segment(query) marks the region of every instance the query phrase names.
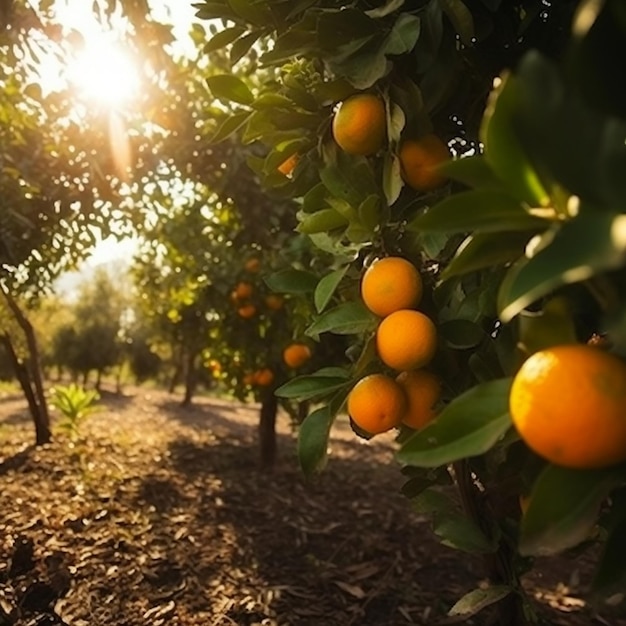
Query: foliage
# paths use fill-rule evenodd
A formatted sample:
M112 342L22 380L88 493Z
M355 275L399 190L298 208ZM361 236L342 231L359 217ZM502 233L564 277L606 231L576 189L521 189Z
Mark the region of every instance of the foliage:
M91 280L82 285L78 292L76 301L66 307L70 318L58 328L52 339L52 349L51 360L56 365L67 368L75 374L81 373L85 379L91 370L101 373L120 362L122 355L122 329L123 317L126 306L124 293L119 284L119 273L115 280L104 270L97 270Z
M50 404L61 412L61 417L58 422L58 427L66 432L73 442L79 438L82 425L86 418L101 409L100 405L95 404L100 398L99 393L94 389L87 390L83 387L73 383L66 386L55 386L51 391Z
M206 79L212 95L228 107L211 138L217 144L236 136L247 146L263 145L266 151L247 160L271 194L293 199L298 205L297 228L319 251L316 264L283 269L267 281L272 288L309 296L311 319L305 332L313 339L347 337L349 368L299 376L277 389L280 396L321 402L303 423L300 433L301 464L308 474L320 470L326 461L327 439L334 420L343 410L348 390L366 374L385 370L371 340L378 321L360 302L357 285L364 269L378 256L403 255L419 268L425 281L424 311L437 323L441 341L432 366L444 381L444 406L438 420L421 432L400 431L398 458L410 478L406 492L420 499L453 475L469 524L476 524L490 551L498 553L490 592L469 594L451 612L469 616L493 603L505 608L511 588L520 591L518 573L529 561L511 555L563 550L579 544L593 523L606 524L607 545L614 544L621 525L604 520L622 517L623 467L588 474L553 467L532 455L510 427L508 392L511 378L526 355L557 343L584 343L596 335L606 335L614 352L625 357L626 281L623 208L626 198L622 172L626 163L623 91L616 87L611 64L626 32L623 9L618 1L516 5L512 3L429 0L422 3L363 1L340 7L321 1L260 3L250 0L239 2L199 2L198 17L223 21L205 47L210 52L227 49L234 69ZM387 145L373 157L355 157L342 152L332 139L331 126L336 105L350 95L364 91L378 93L386 103ZM403 141L433 133L445 140L455 158L441 169L451 182L430 193L417 193L404 184L398 155ZM429 496L438 534L450 546L468 538L467 524L458 524L459 510ZM246 49L264 71L252 87L237 76L236 64ZM605 590L625 573L608 554L599 562L599 580ZM574 511L568 506L581 484L593 497ZM515 495L531 491L531 505L521 523ZM277 168L292 154L299 155L292 176L286 177ZM568 529L556 538L554 528Z

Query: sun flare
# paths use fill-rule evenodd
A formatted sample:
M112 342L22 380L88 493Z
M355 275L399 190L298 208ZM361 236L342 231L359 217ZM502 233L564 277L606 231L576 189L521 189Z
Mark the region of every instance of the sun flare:
M116 43L103 36L87 44L69 68L69 77L72 84L79 94L85 98L109 106L118 106L129 101L136 95L139 85L137 68L133 58L122 50Z

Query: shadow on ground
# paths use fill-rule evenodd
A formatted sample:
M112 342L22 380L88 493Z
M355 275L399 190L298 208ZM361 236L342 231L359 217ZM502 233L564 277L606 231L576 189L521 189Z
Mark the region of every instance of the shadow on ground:
M145 476L137 495L137 506L151 506L160 516L175 516L180 510L191 514L188 531L204 540L194 551L193 572L188 571L187 547L180 545L182 552L171 551L168 558L178 576L194 575L205 588L223 589L211 601L223 603L223 623L250 624L266 623L341 626L389 626L405 623L419 623L430 615L441 615L478 575L473 559L458 560L458 555L435 544L425 523L411 513L408 502L399 493L400 482L398 469L380 463L367 454L334 458L322 475L310 482L304 480L295 462L294 438L281 434L279 444L282 461L277 471L267 475L258 470L256 445L242 443L240 438L224 438L207 443L181 437L170 444L167 456L171 469L167 476Z

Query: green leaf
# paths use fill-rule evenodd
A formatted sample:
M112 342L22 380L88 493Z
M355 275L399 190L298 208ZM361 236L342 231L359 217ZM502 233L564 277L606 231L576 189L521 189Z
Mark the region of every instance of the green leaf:
M417 217L407 227L418 232L426 230L452 233L479 230L483 232L493 232L544 229L550 223L545 220L532 215L526 211L518 201L508 194L497 190L472 190L451 195Z
M516 78L509 76L503 79L501 84L491 95L481 123L480 138L484 145L484 153L491 167L519 199L533 206L549 206L550 199L534 168L522 147L514 127L514 118L519 112L520 87Z
M247 123L251 116L251 112L240 112L228 116L217 129L210 139L210 143L219 143L235 133Z
M467 319L453 319L439 324L438 331L449 347L456 349L467 349L476 347L485 339L485 332L479 325L472 321Z
M420 17L409 13L401 13L398 17L384 45L384 51L386 54L399 55L410 52L414 47L420 35L421 21Z
M357 207L370 195L379 193L376 187L374 173L365 157L350 157L338 151L335 163L329 163L320 170L320 178L330 193L337 198L343 200L352 206Z
M271 11L268 10L268 4L264 2L261 3L254 0L228 0L228 3L233 11L239 16L249 22L254 24L265 25L265 24L270 25L272 22L272 16Z
M326 186L322 183L318 183L307 191L302 201L302 210L307 213L313 213L318 211L326 205L326 197L328 193Z
M406 0L387 0L386 3L377 8L365 11L365 13L368 17L375 18L379 18L384 17L395 11L403 6Z
M254 96L246 84L238 78L229 74L223 74L210 77L206 79L208 86L214 97L224 100L236 102L241 104L250 105L254 102Z
M423 250L430 259L437 259L440 254L444 251L450 239L448 234L440 232L427 232L419 233L418 238L419 244Z
M576 470L549 465L539 476L532 489L529 506L522 520L519 550L522 555L551 555L577 545L589 537L597 518L600 506L612 489L626 480L626 465L600 470Z
M508 322L524 308L562 285L583 281L590 278L596 274L623 266L626 247L626 215L601 213L581 215L563 224L555 234L552 230L544 235L544 241L539 244L539 251L531 258L513 266L501 286L498 296L498 308L502 321Z
M449 617L458 617L462 616L468 618L475 615L483 609L499 601L508 595L514 590L510 587L505 585L494 585L486 588L476 589L466 594L459 600L455 604L448 612Z
M279 397L295 399L302 401L321 398L340 389L349 383L344 376L321 375L317 373L311 375L295 377L278 388L275 393Z
M331 309L317 318L306 330L306 334L310 336L317 336L322 333L327 332L331 332L337 334L360 334L372 330L377 324L379 320L360 302L348 302Z
M432 516L432 524L433 532L440 538L443 545L475 554L485 554L494 552L495 547L476 524L459 511L458 506L448 497L435 488L427 488L413 498L412 505L416 512Z
M349 264L326 275L320 280L315 290L314 297L314 301L317 312L320 313L324 310L332 298L338 286L349 268Z
M433 531L441 540L442 545L466 552L472 554L489 554L495 552L495 545L489 542L485 535L476 524L469 519L458 514L453 517L442 519L433 525Z
M490 233L476 233L468 237L458 248L455 255L440 275L441 279L445 280L483 269L510 263L520 258L523 254L530 237L529 231L514 231L512 232Z
M303 293L314 292L318 282L318 277L314 274L305 270L289 269L285 269L268 276L264 279L267 285L271 290L281 293Z
M309 477L323 469L327 459L328 441L329 436L334 417L328 406L316 410L307 416L300 426L298 437L298 456L301 468L305 476Z
M358 219L365 230L372 236L377 230L380 224L381 218L381 199L379 195L370 195L362 202L358 208Z
M481 384L467 391L447 405L435 420L422 430L416 433L405 442L397 454L398 459L401 463L423 467L437 467L451 462L485 453L499 441L510 427L511 423L508 411L508 399L511 379L507 378Z
M402 190L404 184L401 175L401 166L398 156L389 152L384 155L383 170L383 190L388 204L393 205L398 198Z
M345 227L348 223L348 219L332 208L328 208L312 213L302 213L298 214L299 223L296 229L299 232L305 234L313 234L330 231L341 227Z
M466 45L472 45L475 35L473 18L472 14L465 4L459 0L440 0L444 11L451 23L454 29L458 34L462 43Z
M573 194L596 205L615 210L619 207L623 207L626 200L626 177L622 174L626 169L626 121L622 115L604 115L591 100L599 92L582 93L578 85L571 81L566 82L567 78L557 64L534 50L524 55L519 65L518 76L522 107L517 116L519 135L532 157L533 161L557 180ZM604 83L610 84L615 81L601 79L603 69L609 74L615 68L592 68L601 88Z
M232 26L234 27L227 28L219 32L206 43L204 47L204 52L209 53L222 48L228 45L245 33L245 28L240 26Z
M289 98L279 93L267 92L261 94L254 102L252 106L256 109L264 109L285 108L289 109L295 107L294 102Z
M458 508L454 501L448 496L436 489L428 488L413 499L412 504L415 511L419 514L436 516L458 514Z
M471 155L473 156L449 160L440 166L441 173L450 178L473 188L479 188L483 189L488 188L505 191L503 182L493 171L484 155Z
M539 312L522 311L518 317L519 329L519 341L526 353L530 354L557 345L577 343L578 339L576 328L566 300L560 297L553 297Z
M262 31L255 30L235 41L233 44L230 51L229 59L231 66L235 65L238 61L248 53L254 44L262 34Z

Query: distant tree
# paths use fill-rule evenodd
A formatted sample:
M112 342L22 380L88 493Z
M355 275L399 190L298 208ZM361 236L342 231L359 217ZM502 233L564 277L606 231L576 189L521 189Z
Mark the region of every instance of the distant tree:
M119 364L122 353L121 325L123 312L126 306L126 297L105 270L99 269L90 281L82 285L78 292L76 301L70 308L74 320L61 327L55 338L55 357L59 365L69 368L72 372L81 374L86 384L90 372L95 371L97 376L95 386L100 389L102 375L110 368Z

